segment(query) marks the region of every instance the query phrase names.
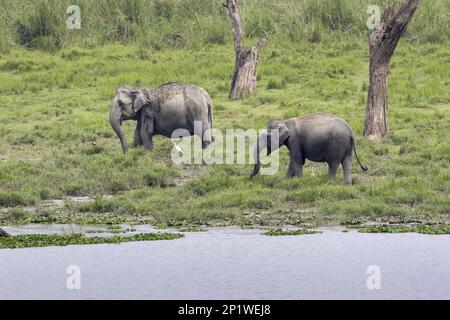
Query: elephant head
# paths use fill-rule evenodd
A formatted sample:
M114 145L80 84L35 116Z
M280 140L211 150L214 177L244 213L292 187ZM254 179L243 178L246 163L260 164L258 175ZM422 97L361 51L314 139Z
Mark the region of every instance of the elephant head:
M121 128L122 121L131 120L136 120L137 114L141 108L149 102L146 96L142 90L138 90L128 86L126 86L118 89L115 96L112 101L110 109L109 117L110 123L113 129L116 133L120 140L124 154L128 151L128 146L123 132Z
M267 154L268 156L273 152L279 149L281 146L286 144L291 134L289 129L285 122L285 121L274 120L274 121L269 122L266 129L261 132L258 138L254 151L254 160L255 162L254 169L250 177L251 178L255 177L259 172L261 167L260 154L262 150L267 149Z

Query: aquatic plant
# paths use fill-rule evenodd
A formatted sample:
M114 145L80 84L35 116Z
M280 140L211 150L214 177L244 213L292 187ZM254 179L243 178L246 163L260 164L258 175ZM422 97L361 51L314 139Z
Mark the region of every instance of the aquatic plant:
M7 238L0 238L0 249L13 249L18 248L41 247L57 246L80 245L107 244L116 244L130 242L164 240L171 240L183 237L183 234L173 233L150 233L148 234L140 234L129 236L98 237L87 237L82 234L68 234L60 235L56 234L52 235L39 234L25 235L20 235Z

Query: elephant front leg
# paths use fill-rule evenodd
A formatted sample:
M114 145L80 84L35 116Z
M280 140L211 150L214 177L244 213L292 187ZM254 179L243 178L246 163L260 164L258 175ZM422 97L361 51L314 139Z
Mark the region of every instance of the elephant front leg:
M145 149L149 150L153 149L153 120L146 119L148 120L144 120L141 127L140 134Z
M295 154L297 155L291 155L290 162L288 170L286 177L287 178L297 177L301 177L303 172L303 167L300 154Z
M153 136L148 135L144 133L142 137L143 142L145 150L152 150L153 148Z
M142 145L143 143L141 137L141 132L142 122L140 118L138 118L137 124L134 135L134 147L136 148Z

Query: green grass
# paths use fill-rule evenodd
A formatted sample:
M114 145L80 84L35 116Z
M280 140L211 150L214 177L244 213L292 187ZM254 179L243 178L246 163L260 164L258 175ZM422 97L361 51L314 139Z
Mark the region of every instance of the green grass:
M59 246L80 245L105 244L116 244L128 242L146 241L165 240L171 240L183 237L183 234L165 233L155 233L153 234L141 234L130 236L97 237L86 237L82 234L50 235L37 234L35 235L21 235L5 238L0 238L0 249L14 249L18 248L41 247Z
M234 54L231 42L190 49L144 49L137 44L66 48L52 53L13 47L6 53L0 53L0 208L0 224L29 223L79 223L83 224L150 223L174 226L238 224L242 225L327 224L331 223L356 224L371 221L404 223L417 221L440 223L450 221L450 118L449 43L413 43L401 41L393 58L389 80L389 111L390 135L380 144L362 138L367 89L368 63L367 39L343 36L330 40L312 43L308 40L291 41L272 39L262 51L257 96L231 102L226 98L234 64ZM327 179L327 165L307 162L302 179L284 180L288 162L288 150L281 150L280 172L276 175L248 179L252 166L223 165L174 166L169 158L172 145L168 139L157 137L153 152L136 149L123 156L118 141L108 122L108 106L117 87L124 84L147 87L174 80L198 84L211 93L215 106L215 124L217 128L263 128L270 119L299 116L314 112L330 112L346 119L356 131L359 155L369 168L368 174L353 166L353 186L343 186L341 169L335 181ZM64 207L49 206L44 200L65 198L71 196L90 196L93 200L87 203L66 202ZM134 122L125 124L128 141L132 140ZM115 195L111 200L100 197L107 194Z

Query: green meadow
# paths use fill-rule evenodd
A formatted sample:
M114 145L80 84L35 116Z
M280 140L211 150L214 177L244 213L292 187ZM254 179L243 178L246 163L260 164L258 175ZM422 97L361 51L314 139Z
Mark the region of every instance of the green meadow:
M160 40L161 45L155 45L158 34L153 31L147 40L136 36L136 41L103 38L101 31L88 38L88 26L80 31L83 35L61 35L60 42L52 42L58 33L42 36L35 48L21 45L16 33L1 37L4 44L0 53L0 225L35 222L40 223L80 223L84 224L151 223L164 226L222 225L262 226L343 224L356 225L371 221L386 223L450 223L450 40L439 22L427 25L427 12L421 7L411 29L401 41L393 57L389 78L389 136L381 142L372 142L362 137L368 81L368 56L367 33L363 32L365 11L348 23L353 27L332 29L316 11L318 24L302 22L314 31L291 36L279 30L284 20L273 26L261 18L271 14L270 7L261 7L258 12L250 0L244 10L248 23L248 44L253 43L262 33L251 30L268 30L269 42L262 50L257 95L237 101L228 101L228 91L234 66L234 54L225 13L218 23L216 39L211 33L199 35L194 27L185 29L185 44L179 45ZM370 169L363 173L354 161L352 186L344 186L341 167L336 180L327 179L327 165L307 162L302 178L285 180L289 154L285 148L280 151L280 169L279 174L248 179L252 165L173 165L170 155L173 145L168 138L156 137L155 150L133 149L126 155L122 155L119 141L108 123L108 107L117 87L126 84L138 87L151 87L169 81L177 81L196 84L206 89L213 99L215 127L224 131L228 128L261 129L273 118L283 119L319 112L333 113L347 120L356 132L359 157ZM136 123L127 122L124 126L130 143ZM171 21L160 19L161 26L173 31ZM63 206L51 205L53 199L65 199ZM90 201L77 202L73 197L91 197ZM446 26L449 10L440 18ZM196 23L210 19L201 14ZM161 39L170 39L162 28ZM431 6L433 2L424 0L424 7ZM339 26L346 21L342 14Z

